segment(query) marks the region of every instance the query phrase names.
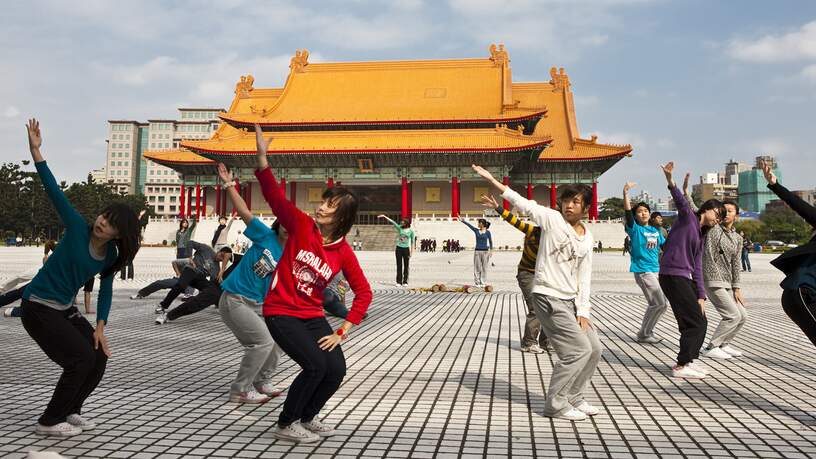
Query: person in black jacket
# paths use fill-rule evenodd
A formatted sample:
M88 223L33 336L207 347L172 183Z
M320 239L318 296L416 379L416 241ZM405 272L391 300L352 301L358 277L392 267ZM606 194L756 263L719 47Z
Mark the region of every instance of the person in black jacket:
M816 346L816 232L810 241L806 244L787 251L771 262L775 267L783 272L786 276L780 285L783 289L781 301L783 309L792 321L805 333L812 343ZM763 174L768 182L768 187L793 210L803 218L816 230L816 208L791 192L779 183L769 164L762 162Z

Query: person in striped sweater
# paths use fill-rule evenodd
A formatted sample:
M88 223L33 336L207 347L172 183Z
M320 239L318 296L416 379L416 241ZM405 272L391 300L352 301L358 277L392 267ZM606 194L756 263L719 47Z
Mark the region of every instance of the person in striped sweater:
M523 221L516 215L502 207L492 195L481 195L481 201L484 206L494 209L503 219L524 234L524 244L521 258L518 265L517 276L517 281L523 296L527 311L520 351L539 354L553 349L534 311L533 306L532 290L534 285L536 258L538 253L541 230L539 226Z

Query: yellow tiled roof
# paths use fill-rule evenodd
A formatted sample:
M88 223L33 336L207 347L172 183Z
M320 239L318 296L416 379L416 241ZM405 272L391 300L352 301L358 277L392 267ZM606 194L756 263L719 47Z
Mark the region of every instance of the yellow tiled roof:
M177 164L204 165L215 164L215 161L200 156L189 150L181 148L183 149L164 150L158 151L145 151L143 156L147 159L162 164Z
M363 151L381 151L385 152L412 151L440 151L463 150L471 151L492 150L503 151L542 148L552 140L546 136L527 136L503 126L492 129L418 130L319 131L293 132L281 132L273 134L273 140L270 145L270 153L350 152ZM217 136L208 140L194 140L182 141L181 145L193 151L210 152L224 152L254 154L256 150L255 133L250 131L236 130L234 134L225 137Z
M531 117L546 111L544 105L517 107L512 90L512 81L508 55L502 47L491 46L491 58L440 60L375 62L308 63L308 51L298 51L290 66L290 73L280 96L274 100L255 101L250 110L231 110L221 118L241 123L282 124L423 121L453 121L476 120L499 121ZM249 97L255 90L253 77L242 77L236 88L236 97Z

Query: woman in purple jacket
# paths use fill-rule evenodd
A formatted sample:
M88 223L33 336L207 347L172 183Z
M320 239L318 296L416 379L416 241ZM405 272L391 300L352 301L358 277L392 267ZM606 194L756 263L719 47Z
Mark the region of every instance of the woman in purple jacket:
M706 200L697 212L693 212L688 202L676 185L672 177L674 163L670 162L662 167L670 192L678 212L678 217L672 227L664 247L664 252L660 262L659 283L670 304L680 331L680 348L676 364L672 369L673 377L698 379L706 376L707 370L695 364L705 339L707 324L705 313L705 294L702 271L703 236L706 231L717 223L725 213L724 205L717 199Z

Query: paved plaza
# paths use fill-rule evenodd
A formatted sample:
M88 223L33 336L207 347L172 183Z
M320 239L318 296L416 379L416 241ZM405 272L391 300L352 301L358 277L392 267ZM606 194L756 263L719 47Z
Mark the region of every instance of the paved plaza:
M596 255L593 276L593 316L605 351L586 399L603 410L591 420L575 423L542 417L544 397L555 354L530 355L518 351L525 309L514 279L519 252L496 253L488 278L497 289L493 294L422 293L394 287L393 253L363 252L357 253L375 291L374 302L363 325L354 328L344 347L349 374L321 415L338 426L341 434L316 444L298 446L271 438L283 396L261 406L230 404L226 395L241 356L241 348L213 308L162 326L153 325L153 311L161 294L133 302L127 297L152 280L170 276L171 249L144 248L136 259L136 281L114 283L114 302L107 331L113 352L104 380L85 406L85 413L102 425L94 432L67 439L36 437L32 428L50 396L60 371L27 336L18 319L0 319L0 457L23 457L27 451L56 451L68 457L170 458L175 457L548 457L816 457L816 351L784 314L779 303L781 275L769 265L770 255L753 255L754 272L745 274L743 282L750 318L736 344L747 356L725 362L702 360L713 372L707 379L693 383L669 377L677 349L678 331L670 311L658 325L657 334L668 339L657 345L639 345L633 339L646 305L627 269L629 260L618 252ZM456 286L472 281L472 251L458 254L416 254L412 260L411 287L427 286L440 281ZM42 250L34 248L0 248L0 281L38 265ZM299 368L285 357L277 375L280 383L289 384ZM709 335L720 318L709 305Z

